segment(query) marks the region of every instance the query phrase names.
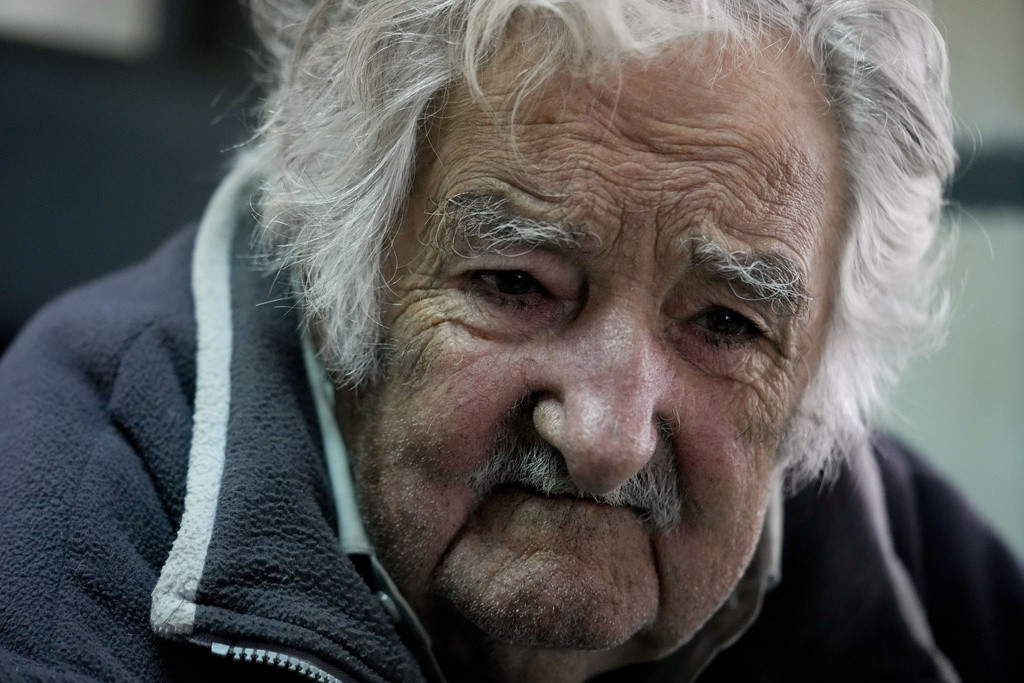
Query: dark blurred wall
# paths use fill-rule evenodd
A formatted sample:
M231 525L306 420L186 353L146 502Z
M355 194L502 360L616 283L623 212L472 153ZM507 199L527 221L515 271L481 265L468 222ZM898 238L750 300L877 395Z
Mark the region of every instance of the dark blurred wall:
M127 63L9 42L0 42L0 293L0 349L34 310L64 289L142 258L179 227L199 219L206 201L237 149L251 134L258 95L248 76L253 71L255 42L236 0L176 0L168 3L162 47L144 60Z

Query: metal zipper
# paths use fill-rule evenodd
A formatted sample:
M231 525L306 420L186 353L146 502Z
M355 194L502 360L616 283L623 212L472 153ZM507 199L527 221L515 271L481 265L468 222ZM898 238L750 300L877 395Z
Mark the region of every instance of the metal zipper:
M310 680L325 683L353 683L354 679L340 672L329 672L325 664L313 662L306 656L296 652L283 652L277 649L239 644L232 645L199 637L193 638L193 642L209 649L213 655L232 659L236 661L274 667L305 677Z

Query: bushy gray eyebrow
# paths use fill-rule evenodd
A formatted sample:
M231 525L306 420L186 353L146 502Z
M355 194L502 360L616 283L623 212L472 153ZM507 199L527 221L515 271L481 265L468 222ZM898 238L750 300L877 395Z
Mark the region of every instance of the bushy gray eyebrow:
M487 254L516 256L538 248L555 249L579 248L587 232L527 217L517 213L511 201L499 193L460 193L449 198L439 212L435 246L441 251L461 256L476 256Z
M756 251L740 251L730 250L705 237L690 238L690 265L693 271L710 280L726 283L735 295L743 300L765 304L777 315L794 316L810 299L800 272L791 260L779 254Z

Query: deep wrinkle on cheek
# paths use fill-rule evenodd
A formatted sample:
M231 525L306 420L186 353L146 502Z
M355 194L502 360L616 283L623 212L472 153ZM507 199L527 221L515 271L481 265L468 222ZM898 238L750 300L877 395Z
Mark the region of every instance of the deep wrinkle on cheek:
M436 398L437 405L445 405L452 396L457 396L468 387L486 391L485 387L508 385L517 361L524 357L523 349L529 335L523 334L518 340L508 328L500 333L493 332L494 311L477 312L479 304L457 287L442 287L428 297L406 308L404 315L393 328L392 339L397 340L394 371L406 386L417 386L430 381L439 382Z
M430 370L436 361L457 367L462 363L462 351L465 345L459 341L461 327L458 323L460 303L449 290L430 287L405 292L404 300L396 303L392 310L393 315L388 323L389 333L387 342L390 347L389 371L394 373L405 386L417 386L430 380L433 374Z
M799 383L791 368L761 363L755 371L744 377L724 376L685 366L673 382L682 389L681 412L674 416L674 428L680 441L676 447L687 451L696 443L717 443L728 448L715 456L749 463L767 453L772 454L779 446L787 417L794 407L798 397L795 392Z

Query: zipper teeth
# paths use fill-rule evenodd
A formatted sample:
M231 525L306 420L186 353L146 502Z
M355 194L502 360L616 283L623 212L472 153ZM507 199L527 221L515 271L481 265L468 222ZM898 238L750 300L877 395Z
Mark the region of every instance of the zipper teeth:
M215 654L231 658L236 661L243 661L272 666L294 672L311 680L326 683L343 683L343 681L306 661L292 656L265 649L234 646L220 646L212 648Z

